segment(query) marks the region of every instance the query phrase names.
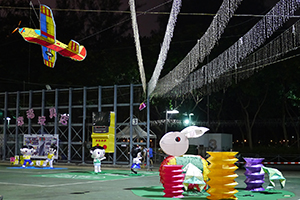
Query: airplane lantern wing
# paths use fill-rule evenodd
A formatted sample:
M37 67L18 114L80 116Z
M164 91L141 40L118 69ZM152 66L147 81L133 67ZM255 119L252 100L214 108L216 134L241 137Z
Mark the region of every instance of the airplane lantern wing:
M44 63L45 65L49 67L54 68L55 63L56 59L56 53L55 51L48 48L44 46L42 46L42 52Z
M40 4L40 22L41 36L45 37L49 42L54 43L55 43L56 39L56 27L52 11L48 6Z

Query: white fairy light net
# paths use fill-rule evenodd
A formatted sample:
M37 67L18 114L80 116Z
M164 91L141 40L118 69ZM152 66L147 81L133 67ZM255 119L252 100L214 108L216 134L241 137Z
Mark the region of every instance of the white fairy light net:
M276 62L290 52L296 50L300 47L300 20L299 20L285 31L263 47L258 50L243 60L237 67L235 71L229 71L223 75L226 76L234 76L238 82L239 81L245 79L252 75L253 73L266 66L272 64Z
M156 85L167 56L168 51L170 46L171 40L173 36L174 29L177 18L178 13L179 15L181 4L181 0L174 0L172 6L171 12L170 15L165 34L162 46L160 52L157 62L157 63L152 76L148 84L148 94L151 94L154 89Z
M149 88L153 88L152 90L148 89L148 95L153 96L160 96L166 93L186 79L186 78L191 72L197 68L198 62L202 62L206 56L208 56L215 45L220 38L226 27L229 21L232 17L239 4L243 1L241 0L224 0L213 20L209 27L202 37L182 61L168 74L164 77L158 81L157 85L156 85L150 81L148 84ZM157 79L160 74L153 74ZM156 89L153 91L154 87Z
M184 61L181 71L176 69L169 73L167 78L164 78L158 82L157 87L153 93L154 96L178 97L186 94L196 89L203 94L210 93L229 86L232 84L233 78L236 78L236 81L246 78L253 74L255 69L263 66L274 59L278 59L282 55L293 49L298 45L299 39L297 32L300 28L297 22L293 27L274 40L261 50L245 59L250 54L259 47L279 28L289 19L300 6L300 0L281 0L249 31L229 48L209 63L188 76L182 72L185 71L192 71L188 70L191 66L191 65L189 60ZM243 73L231 73L234 72L238 72L238 70ZM182 78L182 74L184 74L185 79ZM244 58L246 61L241 62ZM168 91L164 89L168 87ZM243 70L247 68L249 70Z
M131 13L132 25L134 35L136 50L137 57L140 74L141 82L142 80L142 85L144 93L146 93L146 81L144 68L143 63L141 48L140 44L138 27L136 14L135 7L135 0L129 0L130 9Z

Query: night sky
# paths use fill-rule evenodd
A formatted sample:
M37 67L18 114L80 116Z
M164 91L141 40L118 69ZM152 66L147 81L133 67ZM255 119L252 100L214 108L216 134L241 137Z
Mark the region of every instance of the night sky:
M157 30L158 26L157 19L157 15L147 14L143 15L140 15L138 18L139 32L141 36L149 36L152 30ZM166 1L164 0L139 0L137 1L136 2L136 6L139 5L141 6L137 8L137 11L146 11L153 8L157 6L159 6L156 10L150 10L152 11L159 11L163 10L164 6L160 6L158 5L160 5ZM50 8L55 9L56 5L55 0L39 0L41 1L36 0L32 0L32 3L36 6L34 7L38 7L39 3L44 4L49 6ZM124 12L129 5L127 0L122 0L122 5L119 10L124 10ZM172 2L168 3L172 5ZM130 17L130 14L128 14L128 17Z
M130 37L122 43L113 43L117 46L110 45L115 41L108 40L110 32L101 32L101 30L105 30L108 26L94 25L94 23L88 27L95 30L92 33L99 31L98 39L105 45L95 49L96 37L92 37L87 40L80 41L84 36L91 34L87 31L82 31L86 34L77 34L78 42L86 47L88 52L86 60L80 63L58 56L55 68L50 70L43 64L39 45L30 45L30 52L27 50L29 46L21 37L20 35L16 34L2 43L2 53L0 60L4 60L9 64L2 65L1 77L0 81L4 80L8 84L16 84L18 88L23 88L28 91L35 84L44 90L46 84L51 85L52 89L58 88L79 87L85 86L86 82L90 81L91 77L96 80L92 86L102 85L101 78L105 79L107 85L119 84L110 80L117 80L119 75L123 82L120 84L130 84L134 77L135 84L140 82L139 78L134 39ZM223 0L203 1L205 0L182 0L182 8L177 20L173 37L167 59L162 72L162 76L166 74L174 68L187 54L205 32L209 26L213 18L213 14L217 12ZM266 14L279 0L243 0L241 4L235 13L248 15L246 16L236 16L231 19L221 37L208 57L199 67L210 61L223 52L228 48L248 31L260 20L262 15ZM161 15L144 14L138 17L139 32L142 37L141 44L146 74L148 75L147 82L149 81L153 72L159 54L160 46L163 41L164 31L163 27L167 26L167 17L161 21L161 25L157 20ZM136 4L143 5L136 10L138 11L146 11L167 1L168 0L136 0ZM74 29L65 34L65 27L58 27L64 25L64 20L56 27L57 32L62 31L59 36L65 36L64 41L58 37L57 39L65 43L76 34ZM33 0L35 8L38 8L39 3L47 5L53 9L55 19L57 13L62 11L55 11L55 0ZM280 34L299 18L290 21L275 32L274 36L270 37L265 44ZM9 25L5 24L6 34L15 28L20 19L19 16L15 19L11 20ZM132 79L126 79L129 70L120 72L125 64L136 70ZM231 112L227 112L226 116L232 113L232 107L234 104L236 111L240 110L239 104L229 103ZM125 11L129 6L127 0L122 0L123 4L119 9ZM164 5L152 11L170 12ZM28 16L24 16L21 27L29 24ZM206 120L205 112L199 109L199 113L203 116L202 120ZM233 90L232 98L228 98L230 100L237 100L236 95ZM204 15L183 15L188 13L196 13ZM195 102L191 102L192 107L185 110L192 110L194 107ZM85 23L85 21L78 20L73 23ZM12 52L6 53L8 47L11 48ZM151 35L151 30L157 30L155 34ZM16 55L20 55L26 58L22 60ZM272 110L280 111L280 109L272 107ZM278 118L277 113L270 117ZM241 117L231 116L235 119L241 119ZM172 0L167 5L171 8ZM203 102L203 109L208 105ZM133 32L129 25L129 29L123 29ZM94 54L89 54L92 48ZM30 54L30 60L25 56ZM213 97L209 100L213 104ZM162 105L163 109L169 105ZM19 45L24 47L18 50ZM295 15L300 15L298 10ZM288 80L292 79L287 74ZM238 131L235 126L233 131ZM127 14L130 21L130 13ZM214 103L218 104L221 102L217 101ZM85 26L81 24L77 27ZM69 29L73 29L72 24ZM25 83L29 83L27 88ZM100 74L104 76L99 78ZM273 99L269 102L274 102ZM122 35L118 33L117 36Z
M181 12L178 17L175 29L167 59L161 77L166 74L180 62L201 37L213 19L213 15L204 15L198 16L192 15L188 16L183 14L190 13L202 13L215 14L218 10L222 2L221 0L217 0L213 3L199 0L193 0L187 1L183 0ZM159 26L158 17L163 15L144 14L138 17L138 23L140 36L145 36L154 38L151 44L145 45L142 40L141 44L144 60L151 56L151 60L144 63L148 76L147 80L148 82L153 72L159 54L160 46L163 41L163 28L167 26L167 21L163 21L161 30L159 37L150 34L152 30L159 30ZM248 16L249 17L233 17L218 43L213 50L215 56L221 53L232 44L232 42L245 34L260 18ZM258 9L257 1L249 0L244 0L239 7L236 12L240 14L266 14L279 0L266 0L259 3L264 6L264 10ZM170 9L166 10L165 5L161 6L166 0L139 0L135 3L142 6L137 8L137 11L145 11L158 6L158 8L150 11L170 12ZM30 60L31 65L35 64L39 66L40 73L48 74L49 69L42 65L40 57L40 52L39 47L32 45L30 53L39 55L39 60ZM48 5L53 9L55 21L56 12L64 12L62 11L55 11L56 4L54 0L32 0L34 7L38 9L39 3ZM89 48L85 43L96 39L92 37L87 40L80 38L72 38L77 34L68 33L68 39L74 39L87 48L87 52L89 52ZM62 62L72 62L59 56L58 57L55 68L51 71L51 75L59 72L59 68L64 68ZM2 45L13 45L17 47L18 43L27 45L17 33L12 37L13 43L6 44ZM134 41L133 38L126 48L132 51L131 57L137 66L137 61L135 53ZM100 32L108 27L91 27L100 33L95 36L105 37L105 32ZM68 41L60 39L62 27L57 26L57 39L66 44ZM16 19L12 24L7 27L7 32L13 30L20 19ZM125 11L129 6L127 0L122 0L123 4L119 9ZM81 63L75 63L76 66L84 68L87 60L91 59L88 54L86 60ZM21 26L28 26L29 17L23 17ZM186 20L190 20L193 24L183 28L183 26ZM34 68L29 68L23 71L33 74ZM178 46L183 44L187 44L185 50ZM24 65L24 61L19 60L17 65ZM17 79L14 75L13 77L6 76L9 80ZM71 84L75 84L73 80L65 80ZM165 4L171 7L172 1ZM97 64L101 66L102 62L100 60ZM147 54L150 48L152 54ZM28 81L30 78L26 78L22 81ZM130 21L130 15L128 12L128 17ZM24 68L27 68L27 61ZM35 14L31 14L35 19ZM132 28L128 30L132 33ZM236 32L240 28L240 33ZM210 61L214 57L210 56ZM30 81L33 82L32 76ZM116 49L109 49L111 51ZM82 21L77 23L83 23ZM31 25L33 29L35 27Z

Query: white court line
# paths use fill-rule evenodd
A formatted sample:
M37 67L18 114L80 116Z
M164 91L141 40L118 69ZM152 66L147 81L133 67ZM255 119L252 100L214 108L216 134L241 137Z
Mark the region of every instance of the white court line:
M14 183L4 182L0 182L0 184L11 185L27 186L32 187L32 186L37 187L47 187L44 185L40 185L30 184L26 184Z
M0 184L11 185L27 186L31 187L37 187L43 188L54 187L69 186L81 184L86 184L102 182L114 181L118 181L130 179L140 178L144 178L144 176L140 176L140 177L129 178L119 179L103 180L90 181L82 182L76 182L60 184L50 185L44 185L28 184L13 183L5 182L0 182Z
M48 170L44 170L46 171L34 172L35 174L49 174L61 172L62 171L50 170L52 171ZM17 173L22 174L27 174L25 173L32 174L33 172L31 171L26 171L26 169L23 170L22 168L21 170L17 170L12 172L15 174ZM0 170L0 172L2 172L7 173L11 171L6 170Z

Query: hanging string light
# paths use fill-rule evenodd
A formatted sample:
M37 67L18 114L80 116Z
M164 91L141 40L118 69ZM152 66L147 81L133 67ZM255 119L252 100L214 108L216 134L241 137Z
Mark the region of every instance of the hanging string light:
M232 17L239 4L243 1L241 0L224 0L213 20L209 27L203 36L199 39L197 43L187 55L171 72L164 77L158 81L158 83L154 91L150 90L148 91L148 95L153 96L160 96L166 93L186 79L189 74L197 68L199 62L203 62L206 56L208 56L215 45L220 38L226 27L229 21ZM152 89L156 86L152 84ZM195 87L191 86L193 88Z
M180 81L181 84L167 93L158 90L155 95L163 95L173 97L177 97L188 93L195 89L203 94L208 94L231 85L233 80L237 81L253 74L255 67L239 75L238 72L244 66L249 68L249 65L239 65L239 63L260 46L280 27L289 19L300 6L300 0L281 0L266 14L264 18L260 20L257 24L235 43L229 48L209 63L188 76L184 81ZM263 65L265 58L272 57L279 57L279 52L286 52L290 49L294 49L297 36L294 40L291 34L295 34L298 29L298 24L292 27L291 30L284 34L270 45L276 46L276 48L271 46L266 47L262 52L249 56L250 61L256 60L255 62L258 66ZM177 82L173 80L170 84ZM192 85L192 87L185 87L188 85ZM223 75L227 73L227 77ZM187 69L190 66L186 66ZM228 72L232 72L229 75Z
M130 9L131 13L132 25L134 35L136 51L139 68L141 81L142 81L142 85L144 93L146 93L146 82L145 73L144 69L142 56L140 42L139 38L139 34L137 20L135 8L135 0L129 0Z
M170 45L174 30L175 24L177 19L177 15L179 14L181 6L181 0L174 0L172 6L171 12L170 15L165 34L163 42L158 59L152 76L148 84L148 95L152 93L155 88L162 69L165 62Z

